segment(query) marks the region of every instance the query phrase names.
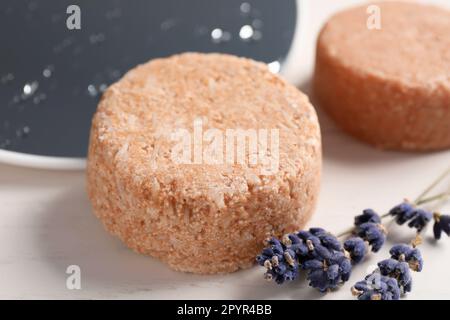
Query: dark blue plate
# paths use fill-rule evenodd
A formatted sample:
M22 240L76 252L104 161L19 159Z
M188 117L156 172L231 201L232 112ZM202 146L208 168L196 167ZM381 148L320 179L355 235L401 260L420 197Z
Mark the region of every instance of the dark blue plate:
M58 157L85 157L87 150L90 122L101 94L108 85L116 81L129 69L152 58L165 56L185 51L224 52L253 58L265 62L282 61L288 53L293 39L296 23L296 0L255 0L251 1L223 0L160 0L156 1L140 0L55 0L1 0L0 5L0 148L21 153ZM77 4L81 10L81 30L69 30L65 22L69 16L66 12L68 5Z

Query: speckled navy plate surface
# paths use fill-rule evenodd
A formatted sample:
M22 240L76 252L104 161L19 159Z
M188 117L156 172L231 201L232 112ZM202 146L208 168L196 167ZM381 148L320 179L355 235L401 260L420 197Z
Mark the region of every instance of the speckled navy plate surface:
M191 0L187 1L171 0L150 1L146 0L68 0L51 1L47 0L1 0L0 5L0 37L1 41L0 62L0 161L14 162L15 154L75 159L81 159L86 156L91 119L102 93L108 85L116 81L129 69L152 58L166 56L184 51L223 52L249 57L269 63L273 71L277 71L289 52L295 32L297 19L297 0L276 1L270 0ZM67 7L74 4L81 8L81 30L69 30L66 25Z

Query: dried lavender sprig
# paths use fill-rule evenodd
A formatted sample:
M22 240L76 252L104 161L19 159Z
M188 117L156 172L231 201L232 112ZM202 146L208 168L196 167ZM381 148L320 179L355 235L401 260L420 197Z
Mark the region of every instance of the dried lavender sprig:
M431 219L432 214L428 212L424 212L420 209L422 211L416 212L415 211L416 206L425 204L439 200L445 200L450 197L450 191L426 198L419 199L417 203L411 203L407 200L392 209L388 212L380 216L380 220L382 221L389 217L394 216L398 216L398 212L399 208L407 208L408 212L400 212L401 218L395 221L401 225L410 220L414 220L410 226L415 228L420 229L424 228ZM356 225L342 232L337 235L338 238L342 238L350 235L355 233L358 225L354 224ZM409 217L404 215L410 213ZM415 215L420 212L419 216ZM370 208L365 210L371 210ZM382 225L381 222L378 224Z
M283 243L277 242L278 252L271 251L272 256L265 251L256 259L267 268L266 278L273 279L280 284L296 278L299 272L299 265L308 271L309 284L323 292L334 289L340 284L348 280L351 272L351 262L356 263L361 261L367 251L366 247L370 245L374 252L379 251L385 240L385 230L381 223L382 218L388 217L391 213L384 214L381 218L372 210L368 209L355 219L356 228L352 227L351 232L359 229L359 237L354 238L352 244L349 240L342 250L337 238L319 228L314 228L309 231L301 231L297 234L292 234L283 238ZM429 220L429 214L424 211L414 215L414 220L410 221L410 226L419 229L415 244L420 244L420 233ZM448 196L450 192L427 198L423 198L434 188L428 187L416 201L421 204L437 200L444 196ZM431 185L434 186L450 173L450 169ZM324 238L324 244L318 238L319 234ZM330 245L334 244L336 248L325 248ZM408 278L406 272L402 281ZM349 232L341 234L345 236ZM274 237L272 241L278 241ZM307 239L310 235L313 238ZM330 251L326 250L335 250L336 252ZM364 248L361 247L364 242Z
M380 217L373 209L365 209L361 215L355 217L355 221L353 227L337 236L339 238L352 234L355 236L343 242L345 250L349 252L352 258L354 264L360 263L368 252L370 247L372 252L378 252L381 248L386 240L387 230L382 224L382 220L391 216L396 216L396 220L398 224L402 224L409 222L408 226L412 228L416 228L419 234L427 225L430 222L433 215L429 212L425 210L417 208L415 204L410 204L406 199L403 203L395 207L385 214ZM445 198L450 197L450 191L426 198L417 198L417 203L424 204ZM440 224L435 224L436 235L439 232ZM447 220L446 217L443 218L444 224ZM427 193L422 193L422 197L427 195ZM435 216L435 221L440 216ZM450 236L450 224L448 228Z
M438 185L446 178L450 175L450 167L440 175L411 203L412 206L416 206L421 205L432 202L438 200L442 200L446 199L450 197L450 190L430 197L427 197L432 190ZM351 227L351 228L344 231L338 234L337 237L340 238L350 235L355 232L355 227ZM392 215L391 211L380 216L381 220L382 220ZM404 203L410 203L406 199Z
M362 240L375 252L379 251L385 242L387 231L382 224L381 220L389 216L393 216L398 225L402 225L408 222L408 227L417 229L417 235L415 239L418 245L421 240L420 234L426 228L433 217L432 213L426 210L417 207L406 201L401 204L391 209L388 214L380 217L372 210L365 210L362 215L356 217L353 233L357 236L349 239L344 242L344 248L349 251L352 257L352 262L356 264L362 261L368 250L363 251ZM450 235L450 217L434 214L435 220L435 224L434 229L436 237L440 236L442 230ZM429 197L427 201L419 200L423 203L434 201L442 197ZM440 217L443 217L442 222Z
M412 212L414 210L416 206L425 204L440 200L443 200L450 197L450 190L449 192L441 193L437 195L427 198L420 200L416 203L411 203L407 200L392 209L388 212L384 214L379 216L381 220L380 225L383 220L394 215L392 211L400 206L407 204L409 206L410 206ZM340 238L341 238L354 234L357 228L357 225L355 225L350 228L340 233L335 237ZM408 221L414 217L414 215L411 215L406 222L398 222L398 224L403 224ZM365 211L368 210L372 210L370 209L366 209Z
M351 271L351 264L357 264L361 262L370 250L377 253L385 243L387 231L381 223L382 219L376 212L370 209L365 209L361 215L355 217L355 227L351 229L356 233L355 237L346 240L342 246L336 237L320 228L313 228L308 231L301 231L295 234L285 235L281 241L273 237L267 241L268 245L257 258L258 263L266 268L265 279L274 281L279 284L295 280L298 276L301 269L307 271L307 276L311 286L317 288L321 293L334 289L344 282L348 281ZM421 220L417 218L415 223L420 224ZM419 232L424 228L418 228Z

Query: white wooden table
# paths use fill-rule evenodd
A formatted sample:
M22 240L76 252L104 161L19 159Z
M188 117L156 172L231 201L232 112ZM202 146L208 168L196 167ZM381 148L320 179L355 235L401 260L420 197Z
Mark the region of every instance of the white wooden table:
M262 280L263 269L257 267L229 275L217 276L200 276L174 272L155 259L139 255L129 250L116 239L106 233L98 220L93 216L85 191L84 172L66 172L46 171L0 165L0 298L91 298L158 299L175 298L198 299L308 299L349 299L351 285L373 269L377 261L387 257L390 245L399 241L406 241L413 236L413 232L394 227L395 234L382 251L354 269L352 279L337 292L324 296L308 288L305 279L282 287ZM340 132L324 115L320 114L324 144L324 164L322 188L319 204L310 226L319 226L337 232L350 226L355 215L365 208L371 207L383 213L406 197L414 197L441 172L450 165L450 151L426 154L382 152L358 142ZM408 297L418 299L450 299L450 287L441 285L450 282L450 239L445 238L437 245L427 238L423 246L425 265L422 273L414 275L414 290ZM309 69L304 73L307 80L312 67L314 39L321 23L335 8L357 1L342 1L320 0L317 7L311 7L310 51L303 58ZM81 269L81 290L67 290L66 285L66 270L69 265L78 265ZM307 91L308 87L306 83L301 86Z

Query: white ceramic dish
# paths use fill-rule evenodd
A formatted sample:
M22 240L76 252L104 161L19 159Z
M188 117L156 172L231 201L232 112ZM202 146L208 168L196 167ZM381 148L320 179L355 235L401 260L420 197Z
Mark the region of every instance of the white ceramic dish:
M308 22L308 1L302 0L297 0L297 22L292 44L288 54L283 64L282 63L280 73L289 81L295 84L300 82L302 75L302 64L299 60L299 57L303 56L306 46L304 39L307 32ZM35 155L0 149L0 162L13 165L43 169L58 170L84 170L86 162L84 158L78 158L56 157Z

